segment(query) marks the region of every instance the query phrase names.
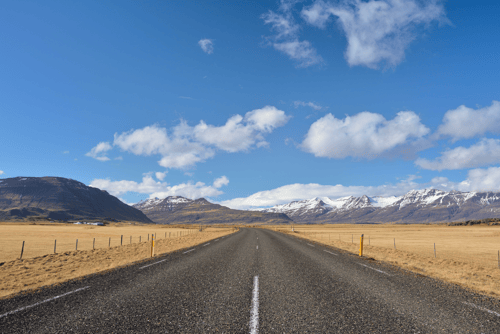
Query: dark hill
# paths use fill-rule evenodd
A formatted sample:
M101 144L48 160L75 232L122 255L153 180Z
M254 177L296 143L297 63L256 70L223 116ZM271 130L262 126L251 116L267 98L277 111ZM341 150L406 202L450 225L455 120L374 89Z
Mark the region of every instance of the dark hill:
M286 214L280 213L269 213L253 211L234 210L220 205L211 203L203 198L193 200L178 196L170 196L164 199L150 199L146 201L135 204L134 207L141 210L153 221L160 224L289 224L293 222Z
M90 220L94 219L109 220L119 220L134 221L146 223L153 223L142 212L122 202L117 198L102 190L88 186L75 180L57 177L18 177L14 178L0 179L0 221L40 218L48 218L56 220Z

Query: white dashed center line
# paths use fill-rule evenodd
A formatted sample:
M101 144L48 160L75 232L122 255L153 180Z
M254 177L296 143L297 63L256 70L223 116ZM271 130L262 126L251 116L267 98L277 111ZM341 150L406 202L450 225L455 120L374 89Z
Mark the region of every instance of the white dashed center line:
M184 252L182 253L185 254L189 252L193 251L196 249L192 249Z
M500 313L498 313L496 312L482 307L474 304L473 303L463 302L465 304L473 307L483 311L488 312L488 313L493 314L499 317L500 317Z
M220 240L218 239L214 240L216 241Z
M166 259L159 261L145 266L138 268L141 269L157 264L165 261L166 261Z
M211 243L206 243L208 244L203 245L203 247L209 245Z
M312 247L316 247L314 245L307 243L307 245L308 245Z
M333 255L337 256L339 255L332 252L325 250L324 251L326 252Z
M29 306L22 307L16 310L0 315L0 318L16 313L20 311L34 307L39 305L65 296L73 293L87 289L90 286L85 286L87 287L80 288L70 292L45 300L34 304Z
M358 264L360 265L376 271L384 274L389 276L393 276L385 272L369 266L359 263Z
M256 249L258 249L258 245L257 244Z
M258 331L259 319L259 284L258 275L254 277L252 305L251 307L250 322L250 333L252 334L256 334L260 331Z

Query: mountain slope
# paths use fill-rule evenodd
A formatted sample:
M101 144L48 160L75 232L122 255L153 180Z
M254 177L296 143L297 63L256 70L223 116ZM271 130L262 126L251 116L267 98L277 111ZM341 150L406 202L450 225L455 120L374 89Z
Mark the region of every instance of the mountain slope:
M447 222L462 220L493 218L500 217L500 193L486 192L463 192L455 191L447 192L435 189L425 189L423 190L413 190L402 196L382 197L375 197L371 198L367 196L356 197L350 196L333 200L327 197L298 201L265 209L257 209L262 212L285 213L296 222L303 223L366 223L389 222L412 223Z
M89 187L82 183L74 180L57 177L17 177L0 180L0 220L7 220L31 218L37 217L61 220L80 219L109 219L133 221L148 223L153 223L142 212L122 202L117 198L97 188Z
M203 198L193 200L178 196L170 196L164 199L151 199L137 203L133 207L141 210L152 220L157 223L164 224L234 224L238 223L245 224L288 224L293 221L283 213L270 213L250 211L235 210L216 204L211 203Z

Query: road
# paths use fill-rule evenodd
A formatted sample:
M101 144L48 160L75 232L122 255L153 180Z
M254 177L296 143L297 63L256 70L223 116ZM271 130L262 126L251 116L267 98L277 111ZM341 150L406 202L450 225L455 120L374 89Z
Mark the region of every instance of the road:
M324 246L266 229L243 229L236 233L189 249L158 257L146 262L43 289L39 292L22 295L0 301L0 333L275 333L500 333L500 305L497 300L469 292L454 286Z

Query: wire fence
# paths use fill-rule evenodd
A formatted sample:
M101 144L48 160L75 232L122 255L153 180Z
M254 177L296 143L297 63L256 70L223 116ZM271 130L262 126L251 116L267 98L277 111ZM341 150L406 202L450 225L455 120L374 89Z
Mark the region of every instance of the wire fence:
M197 229L189 229L166 231L164 229L147 233L135 233L119 234L115 232L108 235L103 235L100 233L94 236L84 233L80 236L75 232L71 233L71 237L63 232L59 235L55 234L53 239L48 236L38 237L30 235L18 236L14 240L11 238L6 240L5 236L0 238L1 243L0 262L31 258L43 256L51 254L57 254L75 251L86 251L117 247L138 243L151 242L153 234L156 240L176 238L181 238L191 234L201 232Z
M487 226L482 228L466 228L444 231L437 231L433 234L431 229L424 229L420 231L377 231L371 235L369 229L364 233L358 229L354 232L334 232L330 231L312 232L295 228L295 232L312 240L336 247L342 248L356 253L360 245L360 235L364 234L364 252L366 256L403 252L421 260L427 259L446 260L457 266L461 263L493 269L500 269L500 227Z

